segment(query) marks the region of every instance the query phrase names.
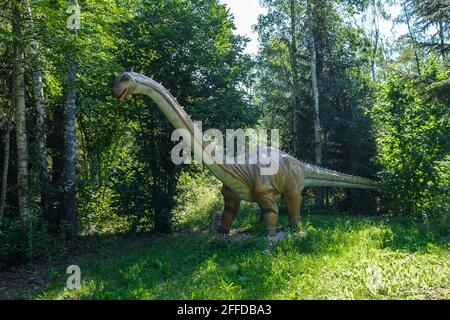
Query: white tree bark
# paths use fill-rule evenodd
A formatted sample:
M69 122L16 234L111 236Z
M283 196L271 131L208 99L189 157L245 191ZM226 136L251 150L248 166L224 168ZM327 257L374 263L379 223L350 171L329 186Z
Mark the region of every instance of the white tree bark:
M39 50L39 43L35 38L33 20L31 8L28 0L24 1L29 21L27 29L30 29L32 36L31 44L32 76L33 89L36 109L36 133L38 145L38 159L39 177L41 192L41 204L44 215L48 215L49 207L49 198L48 194L49 186L49 175L47 153L47 149L45 129L46 121L46 104L44 94L43 78L42 75Z
M319 93L317 79L317 61L315 41L313 26L313 14L311 0L307 0L308 22L309 39L311 55L311 76L313 96L314 106L314 131L315 153L315 161L319 166L322 162L322 154L321 131L320 121L319 102Z
M77 93L76 90L76 78L77 70L76 61L70 60L67 82L67 86L65 90L65 153L64 176L64 207L66 219L70 224L70 237L73 241L76 235L76 169L77 159L76 118L75 113Z
M371 3L373 19L372 21L372 25L375 30L374 40L373 47L371 62L371 66L372 78L373 81L376 81L375 58L378 51L379 33L378 18L378 14L375 0L372 0L372 5Z
M24 70L24 55L22 43L20 43L21 39L23 22L21 12L15 7L13 16L13 32L17 35L18 39L14 45L14 58L12 86L13 86L13 102L15 109L16 144L17 146L17 170L18 196L19 212L21 217L25 221L31 220L28 201L28 152L27 141L26 118L25 91Z
M300 107L300 85L298 72L297 53L296 20L297 22L296 5L296 0L290 0L290 19L291 29L290 58L292 77L292 109L294 113L294 156L299 157L299 146L300 142L299 131L300 125L299 121Z

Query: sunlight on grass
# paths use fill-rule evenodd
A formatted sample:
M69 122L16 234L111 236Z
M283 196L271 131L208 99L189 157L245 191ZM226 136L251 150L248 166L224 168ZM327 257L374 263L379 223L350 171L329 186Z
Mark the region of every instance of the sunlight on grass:
M221 185L218 180L206 175L204 170L199 173L200 177L193 177L192 173L185 172L181 175L178 188L180 189L179 195L177 197L177 205L174 211L173 217L174 223L174 228L178 230L183 230L196 229L200 226L204 226L208 224L214 212L222 209L220 189Z
M173 236L161 236L141 240L131 249L112 249L100 259L83 260L79 262L83 275L82 289L75 291L64 290L64 279L57 279L39 295L33 298L44 299L56 298L61 299L79 298L84 299L396 299L450 299L449 245L440 239L445 235L415 224L408 225L372 219L341 216L312 216L305 219L304 227L308 232L305 238L290 234L272 250L267 250L263 229L242 227L251 222L258 225L258 218L251 209L242 213L236 224L244 230L253 229L251 236L242 240L222 239L211 233L184 233ZM414 245L408 239L414 234ZM281 223L287 222L284 215Z

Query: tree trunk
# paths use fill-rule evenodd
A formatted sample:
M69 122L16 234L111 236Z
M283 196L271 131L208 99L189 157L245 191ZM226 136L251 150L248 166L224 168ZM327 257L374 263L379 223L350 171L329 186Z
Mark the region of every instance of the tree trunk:
M31 56L33 64L32 78L34 95L36 108L36 136L38 143L38 159L39 177L41 193L41 206L44 216L49 224L51 223L50 219L49 200L49 176L47 154L47 149L45 129L46 121L46 107L43 84L38 43L36 40L32 38L31 45ZM25 0L25 3L29 21L29 28L34 38L32 12L28 0Z
M24 221L28 221L30 217L28 202L28 151L27 142L26 119L25 93L24 68L24 54L22 45L18 39L14 45L14 60L12 85L13 87L13 102L15 109L16 142L17 146L17 169L18 191L19 213ZM22 31L22 17L18 8L14 6L13 31L19 39L21 39Z
M315 41L313 26L313 14L311 0L307 0L308 19L309 39L311 55L311 76L313 96L314 106L314 131L315 153L315 161L318 166L322 163L322 152L321 135L320 136L321 129L320 124L319 101L319 94L317 78L317 61Z
M438 30L439 28L439 34L441 49L441 55L443 62L446 58L445 40L445 34L443 22L440 20L438 24L439 24Z
M379 28L377 22L377 15L376 4L375 0L373 0L372 3L372 7L373 19L372 23L375 28L375 42L373 48L372 54L371 63L372 81L376 81L375 62L375 57L377 53L378 49L379 35Z
M297 55L296 23L297 17L295 8L296 6L296 0L290 0L290 6L291 40L290 49L290 57L292 77L292 110L294 114L294 156L299 158L300 154L299 150L300 140L299 131L300 125L299 120L300 122L300 91L299 93L300 85L298 72Z
M313 95L314 107L314 134L315 156L315 163L320 166L322 162L322 154L321 131L320 123L319 100L319 94L317 76L317 60L314 30L313 10L311 2L313 0L307 0L307 8L308 16L307 20L308 22L309 40L311 56L311 78ZM322 189L316 188L315 193L316 202L319 206L323 206L323 194Z
M415 47L415 40L410 24L410 19L407 10L406 4L403 4L403 9L404 11L407 24L409 36L412 42L413 49L415 57L416 65L418 74L421 75L420 61L419 60L416 48Z
M24 75L25 71L24 64L24 53L22 41L23 35L23 17L20 9L24 10L23 3L21 3L22 7L18 6L13 6L13 31L17 38L14 44L14 56L12 80L13 103L15 110L15 127L17 154L17 170L18 200L19 212L28 240L27 256L30 261L33 253L32 243L32 219L29 208L28 195L29 190L28 173L28 150L27 141L26 118L25 89L25 80Z
M2 170L2 177L1 182L2 180L0 199L0 227L1 225L6 203L7 186L7 182L9 166L9 157L10 151L9 153L10 143L10 136L12 128L12 115L8 115L8 120L7 127L4 140L4 154Z
M75 113L77 93L76 90L76 81L77 67L74 60L70 58L65 93L64 105L65 127L65 152L64 175L64 204L65 218L69 225L69 239L73 241L76 237L76 226L77 222L76 211L76 169L77 157L76 120Z
M51 155L52 159L51 174L50 199L51 199L49 216L49 232L56 235L60 230L60 223L63 218L64 220L63 181L64 161L65 147L65 143L64 139L65 133L64 107L62 103L54 106L52 113L51 130L49 136L48 144L52 150Z

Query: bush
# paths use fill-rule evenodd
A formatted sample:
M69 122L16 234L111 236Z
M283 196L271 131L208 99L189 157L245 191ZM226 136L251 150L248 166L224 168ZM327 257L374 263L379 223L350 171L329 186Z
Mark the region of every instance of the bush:
M441 65L438 61L433 60L429 62L421 77L410 77L400 74L390 75L380 90L379 102L370 113L377 129L378 161L383 169L380 175L386 190L386 198L383 202L393 214L421 216L425 217L438 214L448 214L449 210L448 204L449 160L449 143L448 134L449 130L448 97L444 94L439 94L433 89L448 78L450 70Z
M28 261L39 259L44 259L48 261L57 260L63 257L67 254L66 249L67 244L65 235L62 233L52 236L47 233L47 225L38 217L34 216L32 219L32 227L30 233L27 234L21 222L7 216L2 219L2 224L0 228L0 270L15 265Z
M180 229L192 228L204 225L211 219L214 212L222 209L222 204L220 191L221 189L221 183L216 179L203 167L200 166L191 167L182 173L179 179L177 187L177 195L175 201L176 205L173 213L174 219L174 227L179 230Z

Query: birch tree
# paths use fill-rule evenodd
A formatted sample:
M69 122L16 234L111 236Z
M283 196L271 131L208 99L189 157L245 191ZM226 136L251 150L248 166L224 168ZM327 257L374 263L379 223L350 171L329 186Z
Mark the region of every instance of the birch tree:
M290 59L292 74L292 109L294 112L294 153L297 157L299 154L299 149L300 138L299 133L300 119L299 115L300 111L300 84L298 71L297 50L298 52L297 43L297 34L296 26L298 17L296 7L296 0L290 0L290 27L291 41L289 45L290 49Z
M307 0L307 9L308 31L310 48L311 62L311 78L313 95L314 107L314 133L315 155L315 161L319 166L322 162L322 150L321 135L319 104L319 93L317 77L317 60L315 40L314 29L314 21L313 10L311 0Z
M24 1L28 18L28 28L32 36L31 43L32 77L33 89L36 111L36 136L38 147L38 159L39 176L41 195L41 206L44 214L49 221L49 176L47 154L47 148L45 128L46 124L46 104L44 94L44 90L41 60L39 50L39 43L36 38L34 30L32 11L28 0Z
M69 239L75 240L76 236L77 213L76 210L76 175L77 153L76 118L75 109L76 109L77 91L76 76L77 78L77 62L72 51L67 56L67 75L64 92L64 109L65 131L64 141L65 146L64 167L64 198L63 205L65 213L65 218L69 225ZM78 6L72 6L68 12L74 11L74 15L69 18L67 26L71 35L70 40L70 44L75 50L75 43L79 27L79 16L80 10Z
M25 72L24 63L24 52L22 40L23 36L23 2L17 2L13 8L13 31L16 36L14 46L13 74L12 77L13 103L15 110L15 125L16 133L17 155L17 172L18 194L19 213L24 221L30 220L30 215L28 199L28 150L27 141L26 118L25 91L25 83L24 76Z

